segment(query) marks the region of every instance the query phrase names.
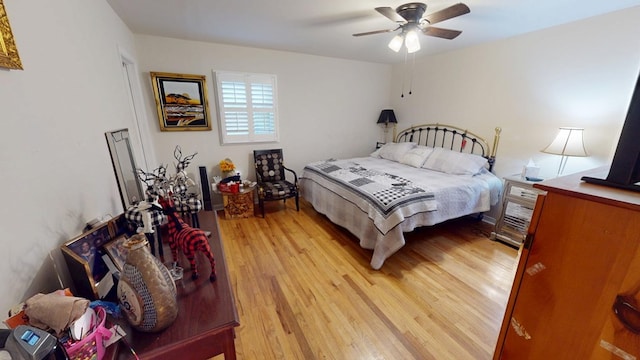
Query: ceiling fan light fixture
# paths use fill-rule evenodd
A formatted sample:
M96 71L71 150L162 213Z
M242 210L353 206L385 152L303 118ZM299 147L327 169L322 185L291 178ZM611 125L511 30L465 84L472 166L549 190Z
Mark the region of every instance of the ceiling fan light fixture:
M385 29L352 34L357 37L392 32L401 29L401 34L397 35L389 42L388 47L398 53L404 44L407 49L407 53L415 53L421 49L418 32L424 35L445 39L452 40L462 33L461 31L431 26L435 24L470 13L469 7L463 3L459 3L445 8L429 14L425 14L428 5L422 3L409 3L398 6L394 9L390 7L375 7L376 11L396 24L395 29Z
M407 32L405 40L405 45L407 48L408 53L413 53L418 51L421 49L419 39L417 34L415 30L411 30Z
M403 38L402 34L398 34L400 35L397 35L389 42L388 47L395 52L399 52L400 48L401 48L404 41L404 36Z

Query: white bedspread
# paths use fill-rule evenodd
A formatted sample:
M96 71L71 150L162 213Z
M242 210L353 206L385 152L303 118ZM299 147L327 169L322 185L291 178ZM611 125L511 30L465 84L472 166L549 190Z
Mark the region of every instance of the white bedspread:
M316 211L326 215L331 221L350 230L360 241L360 247L374 250L370 265L375 269L379 269L386 259L402 247L405 243L403 233L413 231L416 227L432 225L451 219L466 215L488 211L500 198L502 187L502 181L491 173L487 171L475 176L465 175L453 175L413 167L396 162L372 157L350 159L321 161L306 165L300 180L302 196L313 205Z

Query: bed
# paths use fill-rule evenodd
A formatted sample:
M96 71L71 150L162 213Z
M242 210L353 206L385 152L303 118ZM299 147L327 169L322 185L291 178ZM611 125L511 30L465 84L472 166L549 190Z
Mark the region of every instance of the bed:
M334 223L345 228L358 238L360 247L373 250L370 264L373 269L380 269L386 260L405 244L404 233L412 231L417 227L434 225L454 218L486 212L500 200L503 182L492 173L501 128L496 128L492 145L480 137L468 131L454 126L438 124L427 124L409 127L394 136L395 142L385 144L368 156L359 158L331 159L313 162L306 165L300 178L301 194L318 212L324 214Z

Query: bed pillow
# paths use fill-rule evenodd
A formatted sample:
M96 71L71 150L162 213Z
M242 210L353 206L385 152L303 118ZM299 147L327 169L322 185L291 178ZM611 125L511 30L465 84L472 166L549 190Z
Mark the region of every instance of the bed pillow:
M420 145L418 145L406 152L400 160L401 163L415 167L420 168L424 163L428 157L433 151L433 148Z
M375 157L374 154L377 152L378 157L385 159L394 161L398 162L402 159L403 155L416 146L416 143L403 142L405 143L388 143L384 145L379 149L371 155Z
M480 172L487 164L487 159L481 156L473 154L463 153L442 148L435 148L431 154L426 160L422 166L423 168L443 172L450 174L463 175L474 175Z

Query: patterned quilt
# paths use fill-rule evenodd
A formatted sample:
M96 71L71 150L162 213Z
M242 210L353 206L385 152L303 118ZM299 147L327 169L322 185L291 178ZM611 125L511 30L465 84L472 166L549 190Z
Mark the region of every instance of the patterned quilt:
M367 168L360 163L349 160L327 160L308 164L304 169L305 177L334 192L346 200L355 204L373 220L380 233L385 234L403 221L406 216L411 216L417 213L437 211L437 204L433 193L406 178L374 169Z

